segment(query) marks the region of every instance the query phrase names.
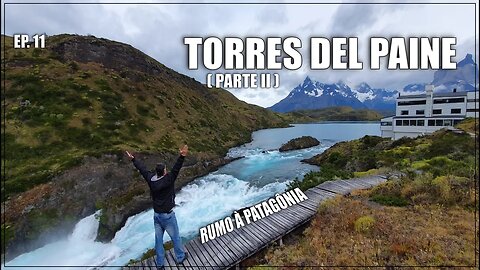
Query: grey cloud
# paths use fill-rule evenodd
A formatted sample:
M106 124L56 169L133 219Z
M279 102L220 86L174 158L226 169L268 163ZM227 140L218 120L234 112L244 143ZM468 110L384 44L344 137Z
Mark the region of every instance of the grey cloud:
M373 24L379 17L380 9L378 5L357 4L357 5L344 4L344 5L339 6L333 18L331 25L331 32L335 35L340 35L351 34L356 33Z
M92 34L102 35L105 37L111 37L113 33L120 33L124 31L121 28L121 18L115 17L110 15L103 5L91 4L93 5L55 4L29 5L24 5L6 4L6 34L13 34L19 32L27 33L31 34L44 32L50 35L63 33Z
M392 13L401 11L413 7L408 5L396 4L378 2L375 4L357 4L353 3L340 5L334 15L330 24L331 33L333 36L338 35L342 36L358 34L377 24L382 19L387 15ZM407 3L408 1L398 1Z
M84 12L79 12L77 7L72 5L34 5L30 6L10 4L7 3L5 7L6 21L6 34L23 33L31 34L41 32L47 32L47 34L57 33L61 32L66 33L75 33L82 29L81 21L73 19L80 16L84 16ZM52 18L56 18L53 21Z
M368 34L372 34L371 28L383 35L390 35L394 32L404 35L417 31L406 27L412 15L410 11L418 11L417 8L405 12L405 5L358 5L346 4L339 5L332 17L333 7L327 12L322 6L314 10L307 5L290 9L289 6L259 5L254 6L240 5L106 5L8 5L6 11L6 34L45 32L50 35L63 33L92 34L130 44L156 59L170 68L194 78L203 83L208 72L212 72L203 68L188 71L186 47L183 43L183 36L198 36L205 37L213 35L220 37L254 35L263 36L292 34L302 38L303 65L301 69L296 71L280 70L281 87L277 89L230 89L238 98L263 106L269 106L283 98L308 75L317 80L331 83L341 80L351 83L367 82L374 87L384 87L398 89L411 82L428 82L433 78L432 71L369 71L366 55L368 51ZM313 33L322 36L331 36L335 34L347 36L353 33L360 36L360 58L364 63L364 71L339 71L333 70L315 71L309 70L309 50L308 39L299 35L309 36ZM457 57L461 59L467 51L473 53L475 41L473 37L469 40L458 40L462 43L457 46ZM444 14L450 14L450 9L442 10L424 7L421 14L427 19L441 19ZM443 29L432 28L426 25L419 25L418 30L425 34L442 33ZM457 35L470 29L462 23L448 30ZM401 22L391 20L392 15L400 15ZM303 16L307 10L316 16ZM220 69L214 72L226 72Z
M270 6L265 6L257 15L256 17L259 23L264 24L274 24L272 25L279 24L283 24L288 23L288 19L287 15L286 8L285 6L277 5L268 5Z

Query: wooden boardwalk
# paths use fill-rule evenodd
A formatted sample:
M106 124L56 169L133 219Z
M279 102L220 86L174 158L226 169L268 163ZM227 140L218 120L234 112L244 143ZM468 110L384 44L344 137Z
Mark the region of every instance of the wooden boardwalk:
M184 245L189 255L183 264L178 265L175 260L173 249L166 251L165 269L227 269L234 266L267 246L271 243L280 239L302 225L311 220L317 211L317 208L321 202L337 195L344 195L356 189L367 189L386 181L387 177L382 175L372 176L344 180L328 181L309 189L305 193L309 199L299 203L240 228L202 244L198 236ZM132 266L125 267L122 269L156 269L155 257L142 261Z

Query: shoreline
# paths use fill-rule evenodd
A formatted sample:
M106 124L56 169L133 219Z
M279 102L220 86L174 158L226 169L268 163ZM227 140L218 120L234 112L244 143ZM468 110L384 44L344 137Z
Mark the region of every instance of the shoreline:
M343 121L337 120L327 120L323 121L310 122L300 123L293 123L290 125L308 124L326 124L339 123L344 124L346 123L353 124L374 123L378 123L382 122L380 120L376 121L362 120L347 120Z

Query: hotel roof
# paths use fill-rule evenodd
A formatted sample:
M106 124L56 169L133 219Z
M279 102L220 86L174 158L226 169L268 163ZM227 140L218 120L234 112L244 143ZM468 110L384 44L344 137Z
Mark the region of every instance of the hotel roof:
M434 93L433 95L434 99L436 97L452 97L463 96L467 96L467 92L465 91L460 91L462 92L457 92L439 93ZM400 95L397 99L401 99L420 98L426 98L426 94L419 94L417 95L403 95L405 96Z

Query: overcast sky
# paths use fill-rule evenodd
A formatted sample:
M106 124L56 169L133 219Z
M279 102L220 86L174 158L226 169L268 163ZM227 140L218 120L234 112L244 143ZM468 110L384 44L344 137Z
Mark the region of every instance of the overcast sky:
M457 61L462 60L467 52L479 56L475 51L475 24L479 22L474 5L390 4L385 2L373 5L358 5L346 0L346 4L279 5L275 4L241 5L144 4L128 5L105 5L97 4L81 5L67 4L61 5L43 4L29 5L7 4L5 9L6 23L4 29L2 20L2 32L11 35L17 33L44 33L51 35L66 33L85 35L89 34L130 44L175 70L205 83L207 70L188 70L187 61L187 50L182 37L189 36L246 37L295 36L300 38L303 43L304 62L301 69L294 71L280 70L281 87L277 89L228 89L235 95L244 101L262 106L270 106L282 99L308 75L314 79L330 83L342 80L353 86L362 82L367 82L373 87L382 87L399 90L408 83L427 82L433 80L433 71L389 71L384 69L377 71L369 70L368 58L369 38L373 36L392 37L405 37L426 36L431 37L452 36L457 37ZM335 71L331 70L317 71L310 71L308 57L309 37L318 37L355 36L359 37L359 57L364 63L364 71ZM7 3L18 3L18 1L1 1Z

